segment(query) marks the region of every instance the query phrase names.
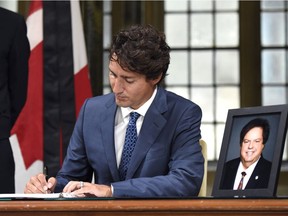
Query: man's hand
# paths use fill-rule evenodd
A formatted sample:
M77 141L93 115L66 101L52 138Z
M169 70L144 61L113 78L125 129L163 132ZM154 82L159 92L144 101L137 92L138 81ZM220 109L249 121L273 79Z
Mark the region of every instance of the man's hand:
M94 184L86 182L76 181L70 181L65 187L63 190L64 193L69 193L73 192L73 195L77 197L89 197L93 196L98 197L112 197L112 191L110 186L104 185Z
M46 180L46 176L42 173L35 176L32 176L29 181L26 185L24 189L24 193L49 193L53 192L57 182L55 178L53 177L49 178L47 182Z

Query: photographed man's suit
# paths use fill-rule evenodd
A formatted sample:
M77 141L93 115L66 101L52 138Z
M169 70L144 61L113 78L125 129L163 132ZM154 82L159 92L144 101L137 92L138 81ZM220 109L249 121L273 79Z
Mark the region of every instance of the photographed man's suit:
M67 173L84 181L91 181L92 173L95 173L95 182L99 184L113 185L113 197L128 197L191 196L197 196L202 182L204 168L203 164L204 162L199 143L200 138L201 109L195 104L159 87L156 96L145 116L143 123L131 160L127 173L125 181L120 181L115 155L114 136L115 115L117 107L113 93L106 95L92 98L87 100L82 108L74 129L63 166L57 176L57 185L55 191L61 191L71 178Z
M253 189L268 188L269 178L270 178L270 174L272 163L261 156L245 188L246 189ZM221 181L221 185L220 189L233 189L234 183L234 181L236 177L238 167L240 162L240 158L237 158L227 162L224 167Z
M2 8L0 8L0 27L1 31L0 36L0 193L15 193L15 187L14 177L15 173L15 166L11 146L9 140L11 130L18 116L26 101L28 76L28 61L30 54L30 49L28 40L26 34L26 24L24 18L18 14Z

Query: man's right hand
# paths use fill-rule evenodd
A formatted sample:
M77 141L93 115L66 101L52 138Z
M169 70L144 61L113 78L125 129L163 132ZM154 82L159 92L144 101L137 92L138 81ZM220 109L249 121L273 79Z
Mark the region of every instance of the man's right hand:
M52 177L47 180L49 181L46 181L46 177L44 174L40 173L40 174L31 177L29 181L26 185L24 189L24 193L45 193L49 193L53 192L57 182L56 179L57 178Z

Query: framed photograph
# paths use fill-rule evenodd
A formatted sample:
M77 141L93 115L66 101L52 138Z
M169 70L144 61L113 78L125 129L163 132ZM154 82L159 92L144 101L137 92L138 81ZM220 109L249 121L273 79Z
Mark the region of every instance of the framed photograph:
M276 105L274 106L267 106L232 109L228 111L222 143L212 193L213 197L276 197L278 181L287 129L288 105Z

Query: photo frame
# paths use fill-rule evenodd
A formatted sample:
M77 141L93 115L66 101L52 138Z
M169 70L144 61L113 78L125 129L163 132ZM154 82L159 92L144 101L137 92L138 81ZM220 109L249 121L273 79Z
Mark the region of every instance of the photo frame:
M282 160L283 151L285 143L287 128L288 105L275 105L273 106L264 106L233 109L228 110L227 118L218 162L215 177L212 193L213 197L276 197L278 181ZM247 188L238 191L236 188L237 183L234 182L239 179L240 167L238 173L238 178L235 180L236 175L240 161L240 147L241 139L247 143L252 142L247 139L243 139L243 134L247 134L247 126L252 122L259 121L259 118L269 123L269 135L262 152L261 157L271 162L270 165L271 169L269 173L269 168L262 167L262 171L259 171L260 164L260 158L254 169L256 173L256 166L259 174L255 175L251 172L252 164L249 173L249 187L246 179ZM270 176L263 181L265 174ZM255 187L251 187L253 180L255 183ZM242 138L240 135L242 130ZM249 152L248 150L244 152ZM229 182L232 178L233 180Z

